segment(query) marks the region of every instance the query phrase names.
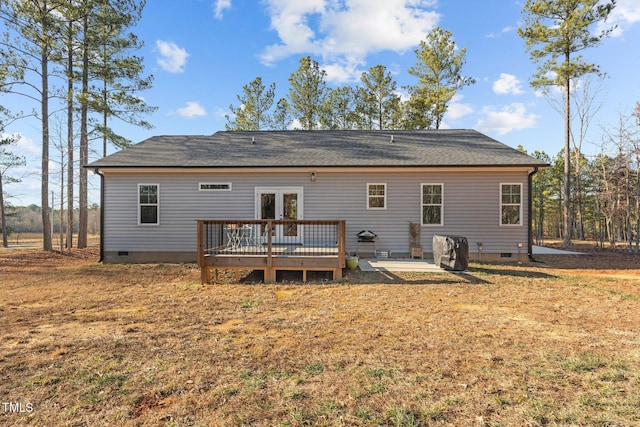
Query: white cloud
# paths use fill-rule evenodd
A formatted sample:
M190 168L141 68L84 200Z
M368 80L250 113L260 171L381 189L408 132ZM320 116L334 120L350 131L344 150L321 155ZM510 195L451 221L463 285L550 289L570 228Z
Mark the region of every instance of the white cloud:
M42 148L40 143L36 143L31 139L18 132L12 133L3 132L0 136L2 138L14 137L16 143L4 148L8 151L15 155L24 157L26 164L22 166L15 166L9 171L9 175L22 181L14 183L6 182L5 197L12 199L13 204L20 204L25 205L32 204L40 204L40 193L41 181L39 178L41 175L41 162ZM50 161L49 165L51 172L55 171L56 166L54 162Z
M261 56L262 63L269 64L292 55L302 54L321 55L326 63L334 63L333 75L338 79L343 78L356 68L368 54L386 50L401 52L414 48L439 21L440 15L432 10L435 4L434 0L346 0L338 1L316 0L266 0L271 18L271 28L277 32L280 42L266 47Z
M216 106L212 114L215 119L221 119L219 120L226 119L226 115L230 115L229 111L222 108L223 107Z
M484 117L477 122L474 128L485 133L495 133L499 135L503 135L516 130L520 130L535 127L537 120L539 116L535 114L527 112L526 107L520 103L514 103L504 107L498 111L491 107L485 107L483 110Z
M190 118L206 116L207 114L204 108L197 102L193 101L186 102L186 107L181 108L177 110L178 115L183 117Z
M606 23L600 25L600 29L609 27L612 25L617 25L617 29L611 34L615 37L619 37L623 35L624 31L628 29L632 25L640 22L640 2L637 0L617 0L616 6L612 11Z
M301 124L300 120L296 118L297 119L292 120L292 121L288 127L289 130L299 130L304 129Z
M395 95L399 96L401 101L401 102L405 102L409 101L411 96L409 92L405 89L407 88L401 88L395 92Z
M493 83L493 90L496 94L503 95L510 94L514 95L523 93L520 82L514 75L509 74L505 73L501 73L500 78Z
M1 137L4 138L12 137L16 140L15 145L9 146L9 151L11 151L15 154L24 156L28 159L34 156L41 156L42 152L41 145L37 145L31 140L18 132L11 134L3 133Z
M38 168L26 169L26 168L15 171L14 176L20 178L21 182L10 185L7 185L5 197L7 197L11 199L13 205L21 205L26 206L32 204L41 205L41 181L40 177L41 173ZM50 185L50 190L54 187Z
M172 42L168 41L157 40L156 43L160 56L157 60L158 64L166 71L172 73L182 73L186 64L187 59L189 55L186 50Z
M464 95L456 94L451 100L448 105L445 117L447 119L455 120L463 117L469 114L473 113L473 107L470 105L462 102Z
M500 36L502 34L507 34L512 32L517 31L518 26L514 26L510 25L511 26L507 26L501 29L500 34L496 35L495 33L491 33L486 36L488 38L496 38Z
M214 11L214 15L216 19L222 19L224 10L232 8L231 7L231 0L217 0L215 3Z
M359 60L348 60L326 65L322 65L321 68L327 72L327 81L339 84L349 82L359 81L359 80L364 70L357 68L361 65L365 64Z

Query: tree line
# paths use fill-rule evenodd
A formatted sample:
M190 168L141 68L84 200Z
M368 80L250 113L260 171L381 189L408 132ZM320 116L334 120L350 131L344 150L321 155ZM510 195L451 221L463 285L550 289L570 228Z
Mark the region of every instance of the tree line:
M294 128L307 130L320 129L338 130L357 129L361 130L406 129L439 129L449 103L455 94L465 86L475 83L473 78L463 76L462 69L466 62L466 48L457 48L452 33L437 26L428 33L415 52L418 60L407 72L417 79L417 84L403 88L409 93L408 99L403 100L390 71L383 65L379 64L362 73L359 85L330 88L326 81L326 71L322 69L317 61L308 56L300 58L299 68L290 75L287 95L277 100L275 96L276 86L273 82L266 87L260 76L242 87L242 93L237 95L238 105L229 105L230 114L226 115L226 129L252 131L268 129L283 130Z
M59 154L61 168L66 168L66 185L63 176L60 187L67 190L57 200L66 200L66 244L71 248L74 223L74 177L77 166L87 164L90 142L100 140L104 154L109 143L122 148L130 142L111 128L113 119L137 126L152 127L142 116L155 110L137 94L152 86L153 77L144 75L141 58L134 54L143 44L130 30L140 19L146 0L0 0L0 19L6 27L0 45L0 92L20 93L40 108L31 113L40 119L42 128L42 217L44 249L52 250L49 167L52 140ZM523 26L517 30L538 70L529 83L547 97L564 119L564 149L554 158L542 152L530 153L551 164L550 168L538 172L534 178L534 238L561 237L567 246L573 238L592 238L601 243L636 239L636 251L640 226L640 199L638 135L627 122L639 119L639 110L604 132L600 154L587 158L581 149L596 110L589 75L604 76L598 65L584 61L582 52L597 45L615 29L604 24L616 4L616 0L527 0L523 7ZM276 83L265 84L259 76L244 86L226 117L226 130L347 129L439 129L452 97L461 89L476 82L461 72L466 62L466 48L457 46L450 32L436 26L415 49L416 62L407 72L416 78L416 84L402 88L407 95L402 97L389 69L379 64L362 73L358 85L329 88L325 72L311 56L301 57L298 68L290 75L287 96L276 98ZM86 247L87 207L87 170L78 169L78 247ZM11 183L8 171L25 161L8 150L13 142L10 137L0 140L0 212L4 214L2 183ZM65 120L49 121L54 114L48 106L52 98L64 103ZM25 114L8 111L0 106L0 129ZM79 139L79 159L74 159L75 139Z
M135 54L142 46L142 41L130 30L140 19L146 0L0 0L0 21L3 25L0 52L2 63L0 67L0 93L20 95L34 104L33 111L25 113L1 109L0 132L4 133L7 123L25 116L33 116L38 119L41 129L41 215L44 250L52 250L49 162L54 160L51 155L52 145L61 153L60 167L63 171L60 199L66 201L66 245L69 249L73 244L74 205L78 202L78 248L87 247L88 205L87 171L82 166L88 163L90 144L94 141L100 141L105 155L108 143L122 148L131 142L113 130L112 123L118 121L150 129L151 125L141 117L156 109L146 104L138 92L151 88L153 76L144 74L142 59ZM8 157L8 148L13 142L10 137L2 140L0 158L5 171L22 163L24 159ZM0 191L0 210L4 213L6 203ZM59 127L54 128L51 121L55 116ZM74 194L76 174L78 194ZM3 236L7 229L3 218ZM79 159L73 158L77 148Z
M640 134L637 130L640 126L640 103L632 114L620 114L618 122L605 131L600 142L600 150L596 155L586 156L573 144L571 154L573 160L570 167L571 181L571 197L569 201L569 218L570 230L564 230L564 154L562 150L554 158L544 152L536 151L528 154L550 164L550 167L539 171L533 178L532 217L534 238L537 244L542 244L546 238L561 238L568 234L579 240L592 240L599 248L604 248L608 245L615 247L621 242L625 242L629 252L640 253ZM526 152L523 148L519 147L521 151Z
M41 219L42 207L32 204L28 206L13 206L7 209L6 215L11 219L7 227L7 234L9 239L13 240L18 238L15 234L34 233L42 233L42 224ZM62 241L63 245L66 232L66 217L65 212L58 209L51 209L52 217L52 232L54 236L54 240ZM92 203L88 208L89 215L88 230L88 234L99 234L100 226L99 216L100 206ZM73 227L74 234L78 232L77 214ZM79 212L76 207L76 214Z

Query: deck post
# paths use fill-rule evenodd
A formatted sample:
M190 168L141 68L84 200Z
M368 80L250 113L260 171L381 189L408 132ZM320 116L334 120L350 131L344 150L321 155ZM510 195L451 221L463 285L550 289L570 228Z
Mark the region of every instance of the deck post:
M342 268L346 267L346 255L347 257L346 248L346 221L342 220L338 222L338 244L339 254L338 252L339 260L339 266Z
M209 276L209 269L205 266L204 257L204 240L203 236L204 232L204 225L203 221L199 220L197 222L197 264L201 269L201 286L210 283Z
M274 230L273 225L273 221L269 220L266 225L267 229L267 263L267 267L265 277L265 282L267 283L276 282L276 275L273 269L273 248L272 231Z
M203 236L204 232L204 225L203 221L198 220L197 223L197 264L200 268L204 266L204 240Z
M208 267L201 266L201 285L209 284L208 283L207 279L208 273Z

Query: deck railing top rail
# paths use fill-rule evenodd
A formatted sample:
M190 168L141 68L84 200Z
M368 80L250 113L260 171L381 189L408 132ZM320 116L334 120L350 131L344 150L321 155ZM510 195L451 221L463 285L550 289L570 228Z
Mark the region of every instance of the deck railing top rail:
M197 220L198 236L198 259L201 266L205 256L288 256L309 257L336 256L344 258L346 254L345 241L345 220L250 220Z
M204 225L213 225L217 224L234 226L235 225L265 225L270 224L275 226L279 225L288 224L311 225L320 225L333 226L337 227L346 222L343 220L285 220L287 219L279 220L271 220L249 219L219 220L217 219L200 219L195 222Z

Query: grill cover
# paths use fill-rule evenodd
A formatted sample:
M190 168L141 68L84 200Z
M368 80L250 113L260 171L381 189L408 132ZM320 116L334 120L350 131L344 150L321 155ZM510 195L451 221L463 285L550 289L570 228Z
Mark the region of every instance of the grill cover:
M357 236L357 237L360 242L374 242L379 238L376 234L369 230L363 230L355 235Z
M433 235L433 253L435 265L448 270L463 271L467 269L468 265L469 254L468 241L466 237L458 236Z

